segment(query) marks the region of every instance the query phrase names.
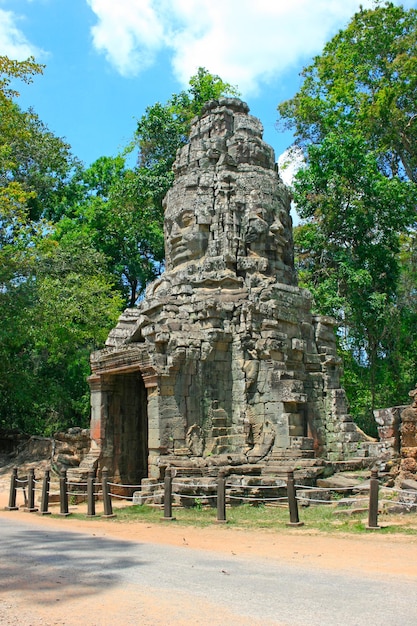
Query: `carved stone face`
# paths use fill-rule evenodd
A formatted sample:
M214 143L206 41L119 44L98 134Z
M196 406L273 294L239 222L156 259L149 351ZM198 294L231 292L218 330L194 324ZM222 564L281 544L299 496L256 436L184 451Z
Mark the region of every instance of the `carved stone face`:
M184 263L202 258L205 254L207 249L209 232L209 225L200 221L193 210L188 208L182 210L176 215L166 216L166 235L167 259L170 263L172 267L176 267Z
M253 212L249 214L248 225L246 232L246 243L251 244L260 240L263 239L269 230L269 226L261 214Z

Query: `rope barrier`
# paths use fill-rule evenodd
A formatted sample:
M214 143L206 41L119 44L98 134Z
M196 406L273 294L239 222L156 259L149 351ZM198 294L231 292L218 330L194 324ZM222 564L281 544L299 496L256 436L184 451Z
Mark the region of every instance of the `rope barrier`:
M141 485L132 485L116 483L108 482L108 485L118 487L129 488L135 488L139 489L143 486Z
M133 485L108 482L108 470L103 467L101 483L97 481L94 471L89 471L88 482L68 482L65 468L60 475L60 490L49 493L50 483L50 470L46 470L43 480L35 479L33 467L29 470L27 478L17 478L18 468L14 468L11 481L8 510L17 510L16 501L17 488L22 488L25 498L25 511L38 511L34 504L35 492L42 492L40 514L49 514L48 503L50 497L59 495L61 511L59 515L70 515L68 508L68 496L87 498L89 509L88 516L95 515L95 501L102 498L104 507L104 517L113 517L112 498L130 501L134 500L134 496L111 492L110 487L121 489L139 490L139 497L143 500L161 504L163 494L164 512L164 519L172 519L172 497L206 503L210 500L217 500L217 522L226 522L226 497L229 504L233 501L261 504L287 503L290 511L290 525L299 526L303 524L298 517L297 501L306 504L338 505L357 505L369 501L368 511L369 515L367 529L378 529L378 495L381 490L386 497L380 501L380 505L394 505L409 509L417 506L417 491L384 486L379 484L377 471L373 469L369 484L340 487L316 487L309 485L294 484L294 471L287 471L287 482L279 478L275 484L246 484L226 483L224 474L220 473L215 481L208 483L201 483L192 478L187 482L176 480L168 468L163 482L146 485L139 484ZM269 490L278 490L286 487L287 496L263 497L262 492ZM342 501L336 496L356 489L358 496L347 497ZM330 495L326 500L316 496L324 492ZM199 493L181 493L181 489L188 491L193 490ZM388 499L391 493L395 499ZM249 492L261 492L255 495ZM172 492L172 485L177 489ZM230 492L226 495L226 487ZM296 488L300 490L297 495Z
M384 491L391 491L398 494L403 493L416 496L417 498L417 491L413 490L400 489L396 488L392 488L383 486Z
M297 499L301 501L310 502L328 503L333 504L337 504L341 502L340 500L331 499L327 500L323 500L314 498L310 498L306 496L298 495L297 494ZM353 503L365 501L368 501L368 498L355 498L357 497L350 499L352 500L346 500L347 504L350 501Z
M133 500L133 496L125 496L118 494L112 493L114 492L109 492L109 494L111 497L128 500Z
M179 483L174 479L173 478L172 482L176 487L191 488L195 488L197 487L203 489L203 488L210 489L216 489L218 485L214 484L207 484L207 485L187 483Z
M303 490L324 491L349 491L359 487L356 485L357 486L339 487L315 487L313 486L296 484L295 487Z
M314 502L318 503L327 504L333 504L337 501L327 500L322 500L310 498L305 497L296 495L296 500L302 502L314 503Z
M231 483L226 483L226 487L230 488L245 489L277 489L285 487L287 485L238 485Z
M234 496L230 494L228 494L228 498L231 499L235 500L254 501L258 502L261 501L285 501L289 500L286 496L282 497L270 498L260 498L244 496Z
M68 482L67 480L67 485L70 486L78 486L76 487L83 486L87 486L87 482Z
M197 495L191 495L173 492L172 491L172 495L175 496L182 498L194 499L210 499L217 498L217 495L207 495L203 494Z
M403 501L389 500L384 499L380 499L381 504L388 504L404 506L414 506L414 504L412 503L408 503Z
M247 489L274 489L281 488L281 485L242 485L230 483L226 483L226 488ZM208 484L192 483L181 483L177 482L174 477L172 482L178 487L182 487L186 488L195 487L209 489L217 489L217 483Z

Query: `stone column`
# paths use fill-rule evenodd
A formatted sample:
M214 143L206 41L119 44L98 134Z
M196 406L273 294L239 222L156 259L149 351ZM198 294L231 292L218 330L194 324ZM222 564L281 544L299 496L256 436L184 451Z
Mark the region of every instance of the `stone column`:
M106 433L109 416L109 395L113 389L113 385L110 378L99 374L93 374L87 379L90 386L91 394L91 418L90 427L91 445L89 455L93 455L98 459L102 457L104 452L104 448L106 444Z
M157 461L160 454L161 443L160 422L160 403L161 397L159 394L158 387L154 378L150 379L144 378L145 385L147 392L148 436L148 478L159 478L159 469L157 465Z

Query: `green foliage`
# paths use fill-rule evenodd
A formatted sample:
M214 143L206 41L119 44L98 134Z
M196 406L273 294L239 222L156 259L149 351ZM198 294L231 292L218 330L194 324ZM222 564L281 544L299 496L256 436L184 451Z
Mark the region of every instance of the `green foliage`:
M417 192L416 181L416 129L417 11L395 6L391 3L377 3L375 10L361 10L354 16L349 25L326 45L322 54L302 72L303 84L294 98L278 106L282 124L294 129L297 144L304 152L306 163L296 177L294 198L303 221L295 233L296 254L301 283L312 290L317 311L335 316L339 325L339 342L345 358L345 384L353 413L362 424L373 423L372 408L404 403L410 378L414 378L416 365L411 337L416 313L413 280L410 276L404 246L408 246L410 255L415 239Z
M14 212L18 206L24 206L28 213L28 218L35 222L42 217L49 219L57 219L63 211L62 205L66 204L71 196L71 187L70 182L73 172L81 166L71 154L70 147L65 142L51 133L33 111L23 112L12 99L19 94L8 87L11 81L19 78L30 83L32 75L42 71L42 67L30 60L23 62L12 61L4 57L0 58L0 206L3 212L7 212L7 206Z
M129 306L133 306L149 281L155 278L160 270L164 252L162 224L162 199L158 204L154 201L159 195L163 196L166 191L166 180L158 181L154 170L150 173L148 169L131 170L125 169L125 159L119 156L114 158L102 157L81 174L83 194L80 200L57 225L56 231L59 238L63 236L75 240L84 236L95 249L104 255L108 270L113 276L116 285L124 300Z
M47 418L46 424L51 431L73 424L89 426L89 388L86 380L89 373L89 357L92 351L103 345L109 330L114 324L120 312L121 298L114 292L111 278L106 270L105 259L81 238L74 240L64 238L58 243L52 238L43 244L44 252L39 260L36 272L36 302L31 312L33 321L30 334L32 349L32 359L36 364L36 374L45 386L43 394L38 393L37 404L41 404L39 413ZM46 428L44 419L42 429Z
M18 95L18 92L10 87L11 82L20 79L28 83L36 73L41 73L42 67L34 63L33 58L23 62L13 61L4 56L0 56L0 219L12 220L14 212L20 210L29 199L33 198L33 193L24 186L21 182L14 179L13 172L18 166L13 148L15 144L27 140L29 133L27 126L27 118L19 109L12 99ZM3 223L2 228L4 235Z
M33 258L31 263L25 254L18 278L17 273L0 295L0 306L2 313L2 323L0 331L1 360L0 371L0 424L4 427L16 427L31 433L50 434L58 429L76 425L88 426L89 412L89 391L86 379L89 373L89 354L101 346L120 311L121 299L114 291L103 257L81 239L56 241L51 235L32 241Z
M42 70L30 60L22 63L0 57L0 258L0 307L2 322L0 326L0 427L16 427L29 432L48 434L59 428L88 424L89 404L87 377L89 370L89 356L92 350L102 345L110 327L114 324L121 307L121 298L116 292L103 255L97 251L83 233L72 239L60 233L59 242L53 225L45 217L58 219L68 205L84 192L76 178L80 170L67 145L49 131L33 112L22 112L12 99L17 93L9 88L11 80L18 78L29 81L32 75Z
M415 113L417 78L417 10L408 10L387 2L378 4L375 10L361 10L355 15L346 29L342 31L326 45L321 56L315 58L313 63L302 71L304 82L298 94L290 100L279 105L279 112L286 125L295 129L297 141L304 145L320 144L330 132L340 131L340 139L347 134L363 136L371 150L377 150L380 170L387 175L405 177L416 182L416 147L417 119Z

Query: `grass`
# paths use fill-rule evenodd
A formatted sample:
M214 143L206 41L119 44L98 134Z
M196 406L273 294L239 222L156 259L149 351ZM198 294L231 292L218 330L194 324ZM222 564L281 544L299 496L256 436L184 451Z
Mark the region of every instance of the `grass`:
M359 511L355 513L347 514L333 505L317 505L299 508L299 517L306 530L324 533L367 533L371 532L366 528L368 521L367 512ZM249 530L271 530L278 531L288 529L289 515L287 506L279 506L261 505L255 506L244 504L238 506L228 507L226 512L227 522L226 527L237 528ZM116 523L122 523L143 522L155 524L164 524L162 508L145 505L129 505L112 509L117 517L107 520ZM176 519L169 523L183 526L193 526L202 528L216 524L216 508L198 506L191 508L180 508L174 507L172 514ZM380 513L378 522L381 527L377 532L381 534L399 533L404 534L417 534L417 513L397 514L384 514ZM80 519L92 519L77 513L70 516ZM96 513L100 516L101 507Z

